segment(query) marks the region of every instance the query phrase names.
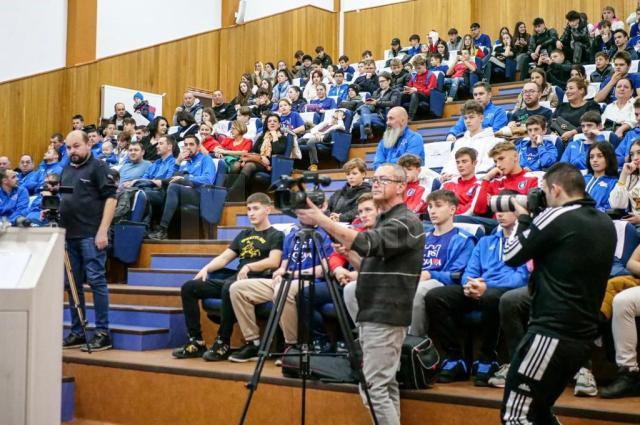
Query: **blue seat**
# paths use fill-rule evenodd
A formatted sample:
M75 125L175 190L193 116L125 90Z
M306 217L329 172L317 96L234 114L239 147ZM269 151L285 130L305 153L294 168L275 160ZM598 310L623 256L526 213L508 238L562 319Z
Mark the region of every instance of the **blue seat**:
M463 229L475 236L478 239L483 236L490 234L494 231L498 224L496 220L484 217L455 215L454 220L454 225Z
M615 276L627 275L632 274L626 269L626 265L630 258L633 252L640 243L640 239L633 224L619 220L614 220L614 225L616 230L617 238L614 261L610 275Z
M134 264L138 259L139 255L146 231L146 225L143 221L147 208L147 197L144 191L139 190L135 193L131 213L130 220L118 223L113 226L113 257L117 259L124 264Z
M562 100L564 97L565 92L564 91L561 87L557 86L553 86L553 88L555 91L559 102L562 103Z
M272 168L271 172L259 172L255 174L255 179L265 186L271 186L283 175L291 175L293 171L293 159L291 158L291 154L293 147L293 142L294 140L292 135L287 135L287 144L284 155L273 155L271 159L271 164Z

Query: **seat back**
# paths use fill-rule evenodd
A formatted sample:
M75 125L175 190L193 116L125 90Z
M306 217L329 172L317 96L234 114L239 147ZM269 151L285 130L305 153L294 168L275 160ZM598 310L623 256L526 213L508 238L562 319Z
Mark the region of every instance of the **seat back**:
M128 221L123 221L112 226L114 227L113 243L113 257L125 264L134 264L138 259L140 250L146 231L146 225L143 223Z
M449 158L453 144L452 142L444 141L442 142L433 142L424 144L425 160L425 166L437 172L440 172L442 168Z
M144 218L145 213L147 204L147 197L145 191L139 190L135 193L132 207L130 219L134 222L142 222Z
M214 185L219 186L224 186L227 170L225 162L221 159L218 158L214 158L213 160L216 167L216 173L214 181Z
M476 236L479 237L490 234L497 228L498 224L496 220L484 217L455 215L454 220L454 225L459 227ZM478 233L480 229L476 226L480 226L483 232Z
M211 224L217 224L220 222L227 194L227 189L223 187L211 186L205 186L200 189L200 217L208 223Z
M634 225L628 222L619 220L614 220L617 238L615 253L615 257L621 260L625 267L633 252L640 243L640 238L637 233Z

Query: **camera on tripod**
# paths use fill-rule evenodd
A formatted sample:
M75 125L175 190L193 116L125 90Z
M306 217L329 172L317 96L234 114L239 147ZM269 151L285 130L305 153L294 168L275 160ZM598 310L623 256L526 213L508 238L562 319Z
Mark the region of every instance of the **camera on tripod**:
M53 224L59 224L60 218L59 210L60 208L60 198L59 194L70 194L74 191L73 187L61 186L57 183L55 184L45 183L42 188L40 188L41 193L46 191L50 194L42 196L41 205L40 207L42 211L46 211L45 214L44 219Z
M527 195L503 195L491 196L489 203L490 208L494 213L501 212L515 212L514 202L515 203L529 210L530 213L535 217L547 208L547 203L546 196L543 190L539 188L534 188L529 191Z
M284 213L295 218L295 210L308 208L306 200L309 199L318 207L322 207L325 201L325 193L320 187L327 187L331 182L331 178L326 176L321 176L317 173L313 172L304 172L302 177L293 178L287 175L282 175L278 181L274 183L275 189L275 206ZM311 189L305 188L309 185L313 185Z

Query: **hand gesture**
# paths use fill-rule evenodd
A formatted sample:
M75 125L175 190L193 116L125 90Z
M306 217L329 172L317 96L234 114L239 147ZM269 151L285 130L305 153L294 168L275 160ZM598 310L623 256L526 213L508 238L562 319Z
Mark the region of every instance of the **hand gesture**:
M195 275L194 280L199 280L206 281L208 276L208 272L206 267L204 267Z

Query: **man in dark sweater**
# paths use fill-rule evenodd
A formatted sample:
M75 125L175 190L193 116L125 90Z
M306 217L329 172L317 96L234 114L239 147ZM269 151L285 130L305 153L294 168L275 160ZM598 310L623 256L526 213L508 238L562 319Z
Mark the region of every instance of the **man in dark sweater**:
M502 424L521 423L550 424L558 423L552 412L552 407L571 379L591 354L592 344L598 332L598 316L612 265L616 241L616 233L612 221L603 213L596 209L594 201L585 194L585 184L581 172L571 164L559 163L548 169L543 181L543 187L549 207L533 219L524 207L514 204L518 219L517 235L505 245L504 260L508 265L517 266L533 259L535 266L530 282L532 301L529 328L513 356L506 381L501 413ZM580 253L576 253L576 247L586 247Z
M564 50L565 54L572 59L572 63L577 64L586 63L588 58L588 51L590 43L589 31L587 25L587 21L581 17L580 13L574 10L570 10L566 15L567 25L560 39L560 48Z
M528 53L532 62L537 62L539 58L545 51L548 53L557 48L558 34L556 30L552 28L547 28L543 18L539 17L534 19L533 23L534 29L534 33L530 39ZM529 61L524 60L520 64L521 80L525 80L529 76L528 67Z
M409 211L403 201L403 196L406 186L406 176L404 170L396 164L383 164L374 172L372 193L381 213L374 229L361 232L335 224L317 207L308 201L308 209L296 210L301 223L320 226L346 248L358 253L362 258L356 289L356 294L359 310L357 320L360 327L360 338L363 354L363 370L377 419L379 424L400 425L400 399L398 386L395 375L399 365L401 349L406 333L406 328L410 325L413 300L420 275L425 237L422 224L418 217Z
M547 74L547 80L551 85L560 87L565 91L567 81L570 77L571 63L565 59L565 55L563 51L558 49L552 51L549 55L541 55L538 60L538 66L544 69Z

